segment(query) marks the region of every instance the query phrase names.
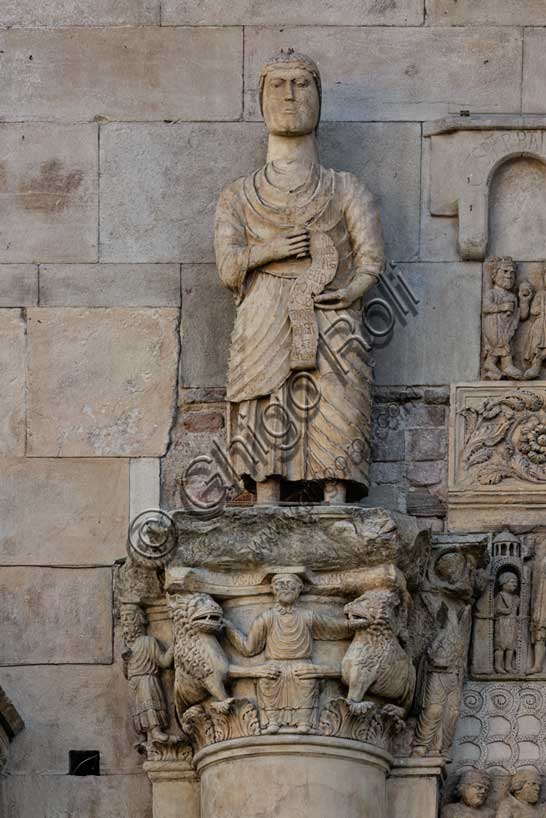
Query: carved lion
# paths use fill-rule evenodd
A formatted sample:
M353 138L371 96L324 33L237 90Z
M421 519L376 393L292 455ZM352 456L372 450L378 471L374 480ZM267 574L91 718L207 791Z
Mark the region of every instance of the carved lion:
M219 711L228 711L231 702L225 688L225 683L229 668L228 660L218 642L217 635L222 628L223 616L222 608L207 594L177 594L169 598L174 630L174 664L175 668L174 699L177 716L180 722L185 711L190 707L211 698Z
M349 689L347 699L353 713L366 712L375 701L386 702L384 709L402 717L407 714L413 698L416 674L412 661L401 645L399 638L399 611L401 600L398 591L384 590L370 590L345 606L344 612L354 633L353 640L342 662L342 678Z

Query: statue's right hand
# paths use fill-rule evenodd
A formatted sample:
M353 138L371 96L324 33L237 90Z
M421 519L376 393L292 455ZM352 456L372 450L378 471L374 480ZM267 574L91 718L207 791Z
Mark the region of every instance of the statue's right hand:
M277 261L289 258L304 258L309 256L310 248L310 235L308 230L304 229L299 229L293 232L275 237L263 245L263 254L268 257L268 261Z
M260 677L263 678L274 680L278 678L281 672L279 667L275 665L267 665L262 668L260 668L259 673Z

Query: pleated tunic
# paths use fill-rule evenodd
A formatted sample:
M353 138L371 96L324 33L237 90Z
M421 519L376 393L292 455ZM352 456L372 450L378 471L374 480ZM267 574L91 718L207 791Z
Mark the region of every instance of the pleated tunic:
M371 412L371 372L368 354L359 340L350 340L351 335L363 336L361 301L347 309L325 310L315 307L319 338L316 368L303 375L290 369L292 334L288 308L295 279L311 265L309 260L286 259L248 271L250 248L300 227L325 232L335 245L339 259L336 275L325 290L336 290L348 286L356 275L366 272L380 275L384 265L381 223L372 195L353 174L326 169L316 164L303 184L291 191L276 187L270 180L269 165L227 187L219 199L216 216L215 241L217 264L222 283L234 291L238 305L231 342L227 389L228 408L228 444L231 463L249 487L274 475L293 482L332 479L346 480L352 488L352 500L363 496L367 491Z

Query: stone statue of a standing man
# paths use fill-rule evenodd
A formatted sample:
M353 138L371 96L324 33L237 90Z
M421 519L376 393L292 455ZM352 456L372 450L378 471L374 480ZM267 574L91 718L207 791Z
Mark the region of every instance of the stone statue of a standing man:
M324 168L319 162L316 138L321 106L321 82L318 68L310 58L290 50L276 54L263 68L260 79L260 105L270 135L266 164L254 173L231 184L223 192L218 203L215 234L217 264L223 284L235 293L238 308L232 337L227 392L230 413L228 439L232 464L249 488L256 486L258 502L275 503L281 498L281 490L308 480L323 488L326 502L343 502L363 497L367 492L371 404L371 373L365 343L347 339L356 335L361 338L361 299L382 274L384 263L382 233L378 212L368 189L352 174ZM305 381L312 381L310 411L300 411L306 404L296 392ZM331 352L345 346L338 356Z

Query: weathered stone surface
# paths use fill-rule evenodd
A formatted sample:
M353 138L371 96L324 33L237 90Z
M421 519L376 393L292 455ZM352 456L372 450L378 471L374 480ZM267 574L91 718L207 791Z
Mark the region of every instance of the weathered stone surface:
M157 456L165 453L175 397L177 357L177 311L173 309L103 310L38 308L29 311L28 331L29 335L29 454L36 456Z
M480 353L480 306L481 268L480 264L464 263L422 264L405 264L401 272L419 301L415 314L410 313L405 319L405 326L398 320L388 343L381 348L374 346L373 355L376 362L375 377L379 384L440 384L473 379L478 376Z
M235 28L166 28L144 26L136 28L87 28L46 30L12 29L0 33L0 47L3 51L4 81L0 90L0 114L3 118L23 120L31 119L76 121L192 119L207 120L231 120L239 118L241 111L241 90L242 30Z
M229 346L235 311L234 296L221 285L216 266L207 264L182 265L182 353L181 380L184 387L207 387L222 386L226 384Z
M213 0L204 0L197 4L191 0L165 0L162 4L162 21L164 25L277 25L281 19L285 25L420 25L423 20L423 5L421 0L398 0L394 2L370 0L342 0L336 3L330 2L318 3L310 2L295 4L289 0L283 0L275 4L256 4L250 0L237 0L233 3L220 5Z
M104 126L101 131L101 259L105 261L213 261L213 225L217 196L225 184L258 166L263 159L266 134L264 128L239 124L187 124L119 125ZM214 157L214 173L210 172L212 157ZM134 155L139 155L138 165L134 163Z
M69 261L95 261L97 250L97 212L98 204L97 181L97 129L95 125L66 126L2 123L0 127L2 154L0 161L0 193L2 197L2 218L0 226L0 262ZM12 118L17 106L16 100L12 100L3 114L4 118ZM3 84L4 91L11 84L9 80Z
M173 264L153 265L147 264L98 264L86 265L40 265L40 303L41 307L52 306L127 307L174 307L180 305L180 272L179 265Z
M410 483L416 486L426 486L438 484L446 478L447 474L447 464L443 461L424 461L409 464L407 470L407 477Z
M216 202L222 186L264 164L266 132L262 125L233 123L224 125L200 124L107 125L101 128L101 260L106 261L154 261L213 262L213 225ZM349 123L325 123L319 129L319 143L323 164L352 172L361 177L377 197L384 227L388 257L410 259L416 254L418 245L419 174L419 129L415 124ZM210 173L211 156L214 160L215 174ZM134 163L134 155L139 155L139 164Z
M146 774L140 775L118 775L95 777L58 776L14 775L7 776L4 783L6 814L11 818L36 818L37 803L43 818L65 818L65 816L81 816L87 818L113 818L113 816L130 816L130 818L151 818L151 786Z
M502 256L511 255L514 259L541 260L546 259L546 169L540 160L525 157L502 165L496 173L491 186L490 195L490 215L488 256Z
M159 508L160 502L160 460L156 458L137 458L130 461L129 469L130 479L130 520L134 519L136 515L146 510Z
M496 0L449 0L427 0L427 22L432 25L498 25L546 25L546 9L542 0L504 0L500 3Z
M522 111L526 112L539 113L546 112L546 102L542 93L543 85L542 78L546 69L546 30L542 28L525 30L525 37Z
M420 129L418 123L340 123L324 123L319 130L319 138L322 162L325 166L352 172L364 181L375 196L380 210L385 239L385 254L389 260L411 260L417 257L418 250L420 183ZM331 97L336 91L330 91Z
M26 343L26 328L23 316L18 309L0 309L0 370L2 374L2 388L0 392L0 456L12 456L23 455L25 451L26 389L26 370L25 365Z
M327 27L306 28L303 40L301 30L290 28L256 28L248 28L245 43L245 119L260 119L256 88L263 59L278 48L298 44L301 49L320 62L324 85L324 119L333 120L422 120L465 109L493 112L520 112L521 32L515 29L475 28L365 28ZM538 89L543 71L537 71Z
M67 773L68 749L95 749L101 752L101 775L140 772L141 760L136 752L130 752L133 736L129 713L126 681L122 674L121 665L115 664L110 666L54 666L7 668L2 669L2 680L6 687L14 691L20 711L28 715L28 728L12 748L10 766L13 773L42 775L51 774L62 775Z
M355 505L335 506L255 506L241 509L226 507L221 514L211 519L204 519L192 514L177 512L175 516L178 535L178 546L172 563L168 570L174 572L180 566L223 567L247 569L269 565L304 565L313 570L329 569L334 570L379 565L386 562L396 563L408 578L412 576L427 548L427 534L412 518L388 512L381 508L365 509ZM311 529L313 533L312 555L309 546Z
M127 462L119 459L88 459L82 460L58 459L3 458L0 462L0 565L43 564L82 565L109 562L124 555L127 531L129 482Z
M422 143L422 178L420 253L420 259L424 261L459 261L459 256L457 247L458 233L458 219L454 216L435 217L431 213L430 205L431 199L431 155L432 151L431 140L425 139Z
M82 2L82 0L64 0L61 4L55 0L4 0L0 12L0 26L83 26L106 25L118 26L125 25L150 25L159 23L159 0L96 0L92 3Z
M109 664L112 660L112 573L110 568L67 569L38 567L5 566L0 569L0 606L1 616L0 639L0 664L5 665L61 664Z
M411 430L406 433L408 458L412 460L419 461L439 460L445 457L447 450L447 433L445 429L428 428L430 429L417 429Z
M0 47L3 51L4 82L0 91L0 115L5 118L23 120L29 119L82 121L179 119L222 120L238 119L241 112L241 89L242 31L236 28L164 28L144 26L140 28L81 28L66 30L11 29L0 33Z
M0 264L0 307L8 307L29 306L36 305L38 301L38 291L37 268L35 265L25 264Z

